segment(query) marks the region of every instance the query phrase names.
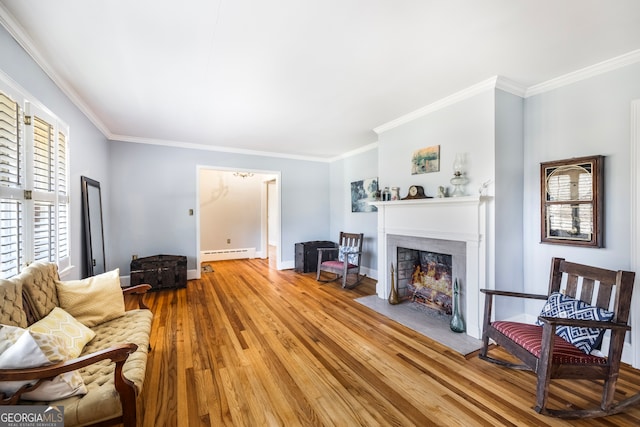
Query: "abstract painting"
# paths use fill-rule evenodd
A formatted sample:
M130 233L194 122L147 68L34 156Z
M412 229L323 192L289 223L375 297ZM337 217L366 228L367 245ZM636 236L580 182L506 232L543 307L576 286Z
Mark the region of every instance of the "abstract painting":
M376 194L378 190L378 180L377 177L353 182L351 184L351 212L376 212L377 208L374 206L369 204L370 201L376 201Z
M438 145L417 150L413 153L411 163L411 175L426 173L437 172L440 170L440 146Z

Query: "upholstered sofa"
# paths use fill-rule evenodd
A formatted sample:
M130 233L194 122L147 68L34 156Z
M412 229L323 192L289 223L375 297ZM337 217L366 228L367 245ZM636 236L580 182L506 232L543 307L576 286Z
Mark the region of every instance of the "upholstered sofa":
M121 423L127 426L136 426L136 402L144 383L153 314L144 304L142 297L151 286L141 285L124 290L120 295L122 312L107 317L106 322L95 318L80 327L94 338L82 346L80 356L41 367L31 367L24 369L0 369L0 385L20 380L31 380L28 384L14 392L0 394L2 404L64 406L64 421L67 426L91 425L98 423L104 425ZM61 311L61 286L72 285L85 286L83 281L60 282L56 264L35 263L26 268L22 273L8 280L0 280L0 325L0 331L9 332L26 330L35 335L31 328L37 329L37 322ZM84 385L80 394L55 400L39 401L24 398L32 390L44 389L46 383L66 372L79 373ZM123 294L137 294L139 309L125 311ZM94 301L98 306L98 313L108 304L103 296L95 295ZM65 292L67 310L74 311ZM0 350L7 345L0 342ZM116 287L120 291L118 279ZM91 282L94 286L101 283ZM116 281L118 273L115 269Z

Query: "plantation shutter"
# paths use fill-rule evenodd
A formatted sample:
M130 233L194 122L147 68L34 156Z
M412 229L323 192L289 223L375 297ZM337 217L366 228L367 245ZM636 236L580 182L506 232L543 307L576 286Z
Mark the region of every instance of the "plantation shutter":
M30 105L30 111L32 115L32 124L26 134L33 139L29 145L33 147L32 156L27 156L27 163L32 169L29 175L32 179L32 202L26 202L32 218L32 261L56 262L61 269L66 268L70 263L68 245L68 217L66 129L53 117L45 111Z
M49 112L40 107L24 102L24 110L13 90L0 82L0 278L7 278L18 274L24 266L34 261L56 262L61 271L70 266L68 174L68 129Z
M23 240L23 204L22 200L23 184L23 166L24 156L22 142L22 128L23 114L19 104L6 94L0 91L0 276L4 278L13 276L18 273L24 261Z

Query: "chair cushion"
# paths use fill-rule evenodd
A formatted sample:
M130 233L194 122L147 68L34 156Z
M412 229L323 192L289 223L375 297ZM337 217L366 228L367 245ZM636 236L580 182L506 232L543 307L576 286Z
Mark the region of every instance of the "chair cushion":
M543 327L536 325L505 321L496 321L491 324L495 329L535 356L539 358L541 354L542 346L541 344ZM554 345L552 358L553 363L562 364L607 364L606 358L586 354L575 346L561 337L557 336L554 340Z
M549 297L542 309L540 316L584 320L609 321L613 318L614 313L604 309L592 306L584 302L560 293L554 292ZM591 353L593 349L599 347L601 341L605 331L604 329L563 326L556 327L556 334L574 345L587 354ZM536 324L542 325L541 321L537 319Z
M348 263L355 266L358 261L358 256L359 248L356 246L348 246L340 245L339 248L338 259L340 262L344 262L346 256Z
M326 261L322 263L322 266L327 267L329 267L336 270L342 270L344 267L344 261L330 260L332 261ZM353 264L349 263L347 265L348 269L355 268L358 266Z
M88 327L92 327L104 322L123 316L125 312L124 300L119 278L119 268L111 271L84 279L61 282L57 281L57 290L60 306L79 321Z

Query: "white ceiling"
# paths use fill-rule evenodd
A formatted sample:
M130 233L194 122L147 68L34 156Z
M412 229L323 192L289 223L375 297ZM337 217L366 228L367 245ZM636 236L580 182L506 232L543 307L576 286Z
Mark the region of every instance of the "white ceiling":
M640 49L640 0L271 0L0 0L0 19L48 73L110 139L222 147L329 159L377 141L374 128L499 74L525 88L534 86L577 70Z

